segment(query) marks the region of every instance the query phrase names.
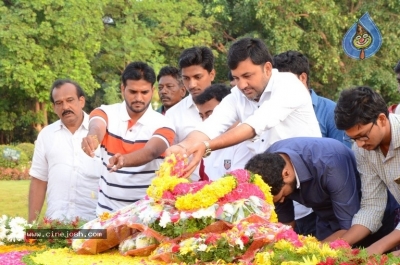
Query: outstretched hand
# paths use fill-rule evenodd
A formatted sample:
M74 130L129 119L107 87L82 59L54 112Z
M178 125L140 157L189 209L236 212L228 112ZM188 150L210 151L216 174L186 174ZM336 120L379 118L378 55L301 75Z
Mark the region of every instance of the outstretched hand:
M98 147L99 145L99 141L97 137L97 135L88 135L82 139L82 150L88 155L92 157L96 156L95 155L95 151Z
M205 153L205 147L204 143L200 142L196 143L191 147L187 147L182 144L180 144L174 145L168 148L165 153L167 157L168 156L172 154L179 155L180 155L184 157L189 157L189 163L185 168L185 173L183 177L189 178L192 173L193 173L197 166L200 162L204 153Z
M187 165L185 169L185 173L184 177L188 178L194 171L201 161L206 149L205 145L203 142L199 142L187 149L187 153L189 157L190 154L191 156L189 160L190 161L188 165Z
M124 166L125 158L122 154L118 153L117 153L109 159L109 165L108 163L107 167L109 170L109 172L114 172L120 169Z

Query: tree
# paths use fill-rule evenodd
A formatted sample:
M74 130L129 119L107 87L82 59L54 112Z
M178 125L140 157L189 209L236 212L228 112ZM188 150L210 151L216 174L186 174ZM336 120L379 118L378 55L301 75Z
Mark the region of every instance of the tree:
M157 72L165 64L176 66L178 57L183 49L197 45L205 45L210 46L213 38L209 32L212 27L212 18L202 17L202 7L198 2L190 0L161 0L133 1L114 0L105 9L106 20L107 24L100 52L94 59L92 63L96 80L101 84L103 101L108 104L120 101L119 94L120 75L128 63L139 60L149 63Z
M0 131L2 135L6 134L11 135L22 125L25 129L31 129L24 127L29 124L39 131L47 122L47 113L49 98L49 89L54 80L58 78L70 78L81 84L87 94L91 95L98 86L92 76L90 60L100 49L100 41L104 26L101 19L103 15L103 6L107 2L100 0L55 0L13 1L0 1L0 90L6 99L0 106L0 114L1 118ZM24 120L23 125L16 122L15 116L20 120Z
M257 37L263 39L273 55L289 50L296 50L302 52L309 58L311 67L311 86L317 90L320 94L335 100L343 89L356 85L368 85L379 91L389 104L400 101L400 96L396 89L396 83L393 68L400 57L400 43L394 41L399 36L400 30L397 26L400 8L397 2L393 0L387 1L380 0L376 1L346 0L335 1L331 0L311 1L289 1L275 0L271 1L251 0L201 0L204 6L204 11L206 15L215 17L219 27L213 27L221 32L213 32L214 40L214 46L219 46L219 51L225 55L232 41L245 36ZM351 59L345 55L341 45L342 39L349 28L367 11L368 11L382 33L383 39L383 45L375 56L362 61ZM224 69L223 59L217 67Z

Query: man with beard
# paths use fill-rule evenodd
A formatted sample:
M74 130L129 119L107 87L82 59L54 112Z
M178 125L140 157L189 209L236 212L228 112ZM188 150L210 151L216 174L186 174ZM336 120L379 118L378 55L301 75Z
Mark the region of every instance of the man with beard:
M111 105L104 105L92 111L90 118L88 135L82 141L82 148L88 155L93 156L93 152L101 143L101 156L103 162L97 210L98 216L104 212L111 212L140 199L146 195L146 190L164 158L164 152L171 144L175 136L173 125L166 117L152 109L151 103L156 77L153 69L144 62L133 62L126 67L121 78L121 92L125 101Z
M98 157L88 157L81 149L81 139L87 135L89 126L89 115L84 112L85 98L82 88L75 81L64 79L66 80L56 80L51 87L50 96L54 111L60 119L44 128L39 134L35 144L34 154L30 171L31 180L29 194L29 223L36 220L42 208L46 196L47 200L47 209L45 216L53 220L72 220L77 217L86 220L95 219L95 213L100 173L99 169L101 162Z
M261 175L265 183L270 184L279 222L288 223L294 221L294 211L293 200L313 209L317 216L315 237L319 240L323 240L339 230L348 230L351 226L352 219L360 207L361 188L360 177L357 170L356 160L352 151L337 140L329 138L295 137L276 142L267 149L265 153L256 155L247 162L245 168L254 173Z
M186 90L182 82L179 71L177 68L170 66L166 66L161 69L157 77L158 87L158 93L162 106L156 111L164 115L165 115L166 111L182 100L186 94Z
M186 176L190 174L200 162L202 157L210 155L213 150L217 150L249 140L247 145L254 154L263 152L272 144L279 140L294 137L306 136L313 137L322 137L316 116L313 110L311 98L298 78L291 73L281 73L272 67L272 57L262 40L253 38L244 38L233 43L228 52L228 64L236 85L214 110L212 115L206 120L198 125L185 139L167 150L167 154L174 153L191 156L192 160L186 168ZM228 130L235 122L240 122L240 125Z

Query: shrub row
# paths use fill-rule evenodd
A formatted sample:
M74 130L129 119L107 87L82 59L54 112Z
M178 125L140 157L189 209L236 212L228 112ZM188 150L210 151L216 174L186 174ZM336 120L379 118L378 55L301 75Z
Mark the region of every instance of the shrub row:
M29 179L29 170L31 163L34 151L34 145L30 143L21 143L17 145L0 145L0 180L22 180ZM19 154L19 160L14 160L7 156L5 150L8 148L17 151Z
M30 178L29 172L29 168L24 169L26 170L21 170L17 168L6 168L0 167L0 181L3 180L29 180Z

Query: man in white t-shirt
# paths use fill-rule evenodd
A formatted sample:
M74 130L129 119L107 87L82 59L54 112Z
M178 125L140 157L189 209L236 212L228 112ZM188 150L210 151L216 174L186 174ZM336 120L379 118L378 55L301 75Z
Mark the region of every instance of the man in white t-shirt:
M165 115L168 118L173 122L176 132L174 143L178 143L182 141L191 133L202 120L199 116L196 106L193 99L202 93L206 88L210 86L215 77L214 62L214 57L212 51L207 47L193 47L183 51L179 58L179 66L181 73L183 83L185 87L190 94L168 110ZM190 179L197 181L200 178L204 178L202 167L197 167Z
M228 173L230 171L237 169L243 169L249 159L253 156L252 154L246 145L246 141L242 143L212 152L210 156L204 159L205 172L210 180L216 180ZM204 122L212 113L215 107L221 102L223 98L231 93L229 88L223 84L214 84L209 87L201 94L195 98L195 103L199 111L199 115Z

